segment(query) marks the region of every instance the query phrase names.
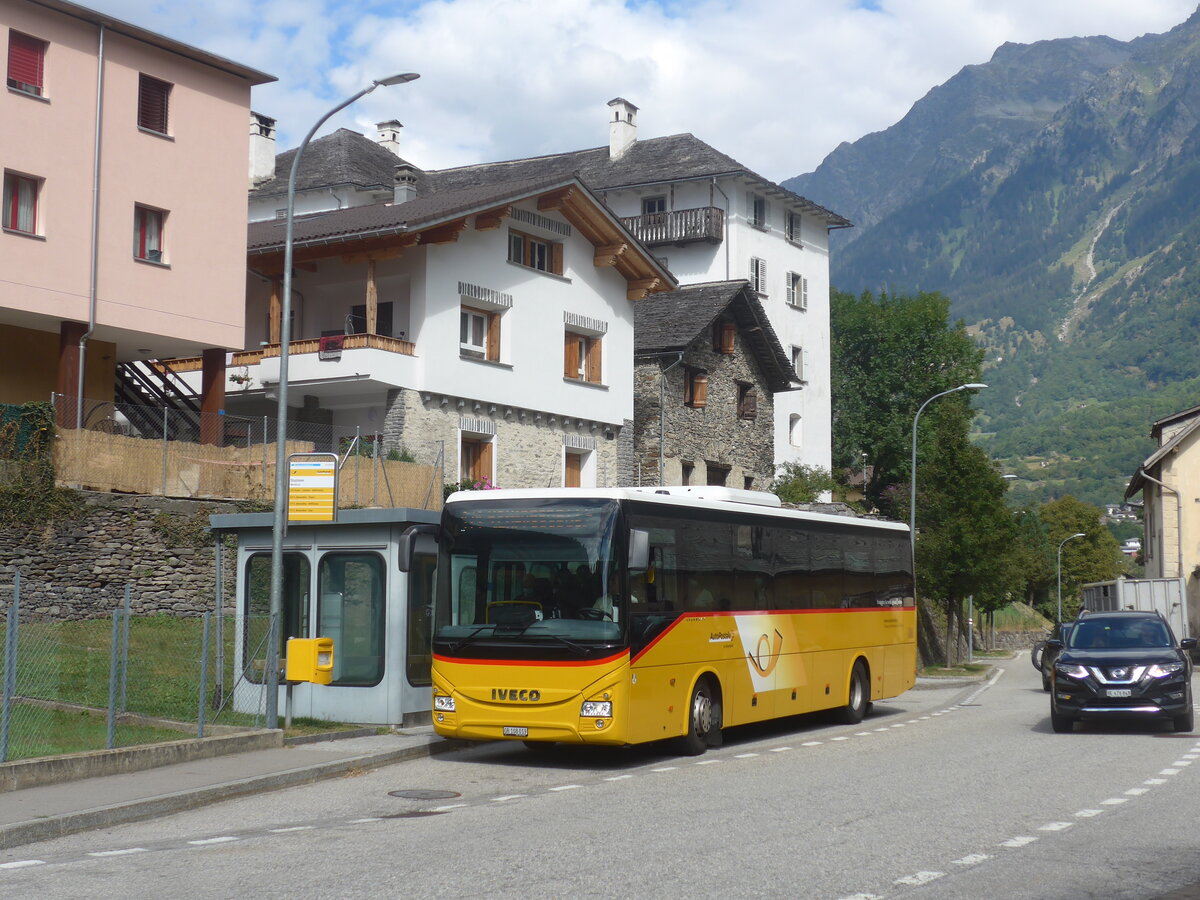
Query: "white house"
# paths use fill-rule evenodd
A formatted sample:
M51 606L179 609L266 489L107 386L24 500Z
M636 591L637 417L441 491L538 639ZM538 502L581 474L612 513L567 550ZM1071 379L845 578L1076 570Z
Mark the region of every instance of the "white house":
M401 125L395 120L379 124L375 141L344 129L310 144L297 179L297 211L315 212L375 205L390 198L398 176L424 196L520 180L578 176L680 282L686 285L748 278L797 372L800 388L774 396L774 446L776 462L793 461L830 468L831 446L828 231L851 225L847 220L764 178L690 134L637 139L637 107L620 97L609 102L609 145L588 150L434 171L419 171L399 157ZM274 172L258 169L250 196L251 222L277 220L285 204L287 177L295 150L277 155ZM254 138L258 159L269 159L270 126Z
M425 192L400 173L391 201L300 217L295 221L292 323L289 350L289 393L303 403L296 418L381 432L385 449L416 448L429 461L428 447L440 446L448 480L483 481L514 487L558 485L601 486L625 483L618 460L631 458L633 399L633 304L651 292L672 289L675 281L577 177L562 176ZM274 414L273 392L278 383L284 221L273 219L249 226L247 332L250 351L234 355L230 363L244 383L227 396L227 412L241 416ZM189 361L174 361L175 370L187 370Z

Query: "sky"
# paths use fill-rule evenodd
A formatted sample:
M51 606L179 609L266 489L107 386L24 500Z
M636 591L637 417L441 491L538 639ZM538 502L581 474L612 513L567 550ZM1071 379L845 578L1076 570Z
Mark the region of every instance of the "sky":
M1101 33L1120 40L1171 29L1196 10L1196 0L639 0L81 0L87 6L275 76L278 82L253 89L252 108L278 120L280 150L294 147L324 113L374 80L402 72L420 73L419 81L378 89L326 123L321 135L342 126L373 135L377 121L401 121L401 156L423 169L433 169L604 146L608 141L609 99L620 96L638 106L638 138L689 132L774 182L814 170L833 148L898 122L916 101L967 65L984 64L999 45Z

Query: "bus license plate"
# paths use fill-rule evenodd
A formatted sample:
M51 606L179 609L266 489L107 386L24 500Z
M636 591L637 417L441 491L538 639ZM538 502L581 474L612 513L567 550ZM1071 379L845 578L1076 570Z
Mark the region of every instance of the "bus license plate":
M1111 689L1107 691L1107 697L1112 698L1130 698L1132 694L1131 689Z
M524 737L528 737L528 728L521 726L503 726L503 736Z

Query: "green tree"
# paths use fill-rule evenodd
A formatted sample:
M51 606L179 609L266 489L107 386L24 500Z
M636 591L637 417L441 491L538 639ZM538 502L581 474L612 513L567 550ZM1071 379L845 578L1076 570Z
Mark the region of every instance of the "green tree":
M812 503L819 499L820 494L833 491L839 486L827 469L794 462L783 463L769 489L783 501L790 503Z
M963 322L949 323L950 300L938 293L922 292L912 296L883 293L875 296L868 292L857 296L835 291L831 298L831 385L833 416L833 460L835 469L859 468L865 451L871 474L866 490L868 502L888 514L897 515L895 486L909 483L912 420L923 402L937 393L980 379L983 352L966 332ZM921 428L933 427L938 420L952 417L966 424L969 414L967 399L954 395L931 405L921 417Z
M1057 589L1059 549L1061 544L1061 570L1064 619L1069 619L1078 614L1080 603L1080 586L1086 583L1113 580L1124 572L1124 562L1117 540L1101 522L1101 509L1069 495L1042 505L1039 516L1046 525L1047 538L1055 555L1055 594L1052 598L1057 612ZM1076 533L1083 533L1085 537L1070 540L1063 544L1063 540Z

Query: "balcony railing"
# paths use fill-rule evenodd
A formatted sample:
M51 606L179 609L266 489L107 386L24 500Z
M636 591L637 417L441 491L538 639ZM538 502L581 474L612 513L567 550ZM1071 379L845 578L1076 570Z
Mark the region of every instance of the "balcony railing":
M415 357L415 344L409 341L382 335L370 334L350 334L342 338L342 350L372 348ZM280 356L280 343L266 344L255 350L234 353L229 368L256 365L266 358ZM202 370L202 357L190 357L163 361L165 365L177 373ZM320 350L320 338L289 341L289 355L315 353Z
M720 243L723 239L724 210L712 206L691 209L652 213L622 219L623 224L647 246L670 244L681 245L696 242Z

